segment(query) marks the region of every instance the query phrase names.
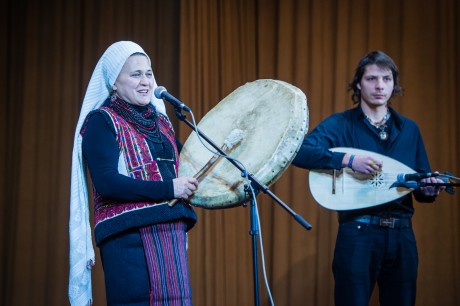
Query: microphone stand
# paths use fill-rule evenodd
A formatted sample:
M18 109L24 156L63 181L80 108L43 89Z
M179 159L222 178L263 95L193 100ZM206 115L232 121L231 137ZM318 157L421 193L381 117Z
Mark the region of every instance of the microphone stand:
M442 180L442 182L427 182L421 181L417 183L417 187L424 187L428 186L437 187L441 187L441 186L445 187L445 192L446 192L451 195L455 194L454 186L455 187L456 187L460 186L460 178L453 176L450 172L446 172L443 174L440 173L435 176ZM455 183L453 182L451 181L455 181Z
M420 181L418 184L419 187L433 186L436 187L442 186L446 187L446 192L447 192L453 195L454 191L453 187L457 187L460 186L460 178L454 176L450 173L448 172L444 172L446 173L437 173L435 177L441 178L442 182L443 183L435 182L437 183L432 182L428 182ZM451 182L453 181L457 182L455 183Z
M250 187L246 185L244 187L245 192L249 194L250 198L250 221L251 225L250 234L252 237L253 261L254 287L254 301L256 306L260 306L259 289L258 262L258 254L257 239L259 232L257 213L257 209L255 204L254 197L261 191L268 195L290 214L291 214L298 223L308 230L309 230L313 227L304 219L290 208L272 192L270 191L268 187L256 179L251 173L247 173L243 167L232 159L228 158L228 155L223 150L196 127L189 121L187 120L186 115L181 112L181 108L175 107L176 114L177 118L188 126L194 131L232 164L242 172L242 176L247 176L250 181L255 194L251 194L252 192Z

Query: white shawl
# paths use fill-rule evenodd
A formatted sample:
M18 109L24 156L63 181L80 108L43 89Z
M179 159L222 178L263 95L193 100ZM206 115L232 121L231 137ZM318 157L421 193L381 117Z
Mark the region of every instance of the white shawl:
M72 159L70 210L69 229L70 249L69 299L72 306L87 305L92 304L91 269L95 262L95 257L92 242L91 228L89 219L88 192L82 155L82 139L80 131L86 117L89 112L100 107L105 100L110 96L114 84L125 62L133 53L140 52L147 55L141 47L135 43L128 41L121 41L113 44L107 49L98 62L94 70L86 91L75 132ZM158 111L166 115L164 102L152 96L152 102ZM157 87L155 79L153 79L154 84L153 89Z

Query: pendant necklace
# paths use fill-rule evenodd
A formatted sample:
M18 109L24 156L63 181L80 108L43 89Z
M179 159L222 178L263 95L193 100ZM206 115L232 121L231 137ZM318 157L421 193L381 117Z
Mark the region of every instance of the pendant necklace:
M390 113L388 109L387 112L383 118L378 122L373 122L372 119L365 115L365 117L371 125L375 127L380 130L379 135L380 139L383 141L387 140L388 138L388 134L386 130L387 126L386 124L389 118L390 118Z

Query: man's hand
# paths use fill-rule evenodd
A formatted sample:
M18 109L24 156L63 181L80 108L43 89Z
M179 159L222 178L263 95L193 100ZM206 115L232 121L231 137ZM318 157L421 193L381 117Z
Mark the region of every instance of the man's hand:
M432 196L437 197L445 188L445 186L423 186L425 187L420 187L420 189L423 195L428 196ZM430 178L425 178L421 180L421 182L428 183L444 183L442 180L436 177L428 177Z
M379 161L374 158L370 156L360 155L355 155L353 159L351 164L351 168L355 171L366 174L370 174L375 172L381 170L383 163L382 161ZM351 154L347 153L344 157L342 163L342 165L346 166L348 165L350 160Z

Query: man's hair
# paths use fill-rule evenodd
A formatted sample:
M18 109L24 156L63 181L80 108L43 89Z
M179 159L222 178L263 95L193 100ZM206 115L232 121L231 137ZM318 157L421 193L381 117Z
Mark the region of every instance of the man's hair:
M357 66L353 80L348 86L348 90L354 90L351 97L354 103L359 103L361 99L361 91L357 85L361 80L365 71L366 66L374 64L383 69L387 69L391 70L394 82L394 88L390 99L396 95L402 95L403 90L399 83L399 70L392 58L391 58L382 51L372 51L364 56L360 61Z

